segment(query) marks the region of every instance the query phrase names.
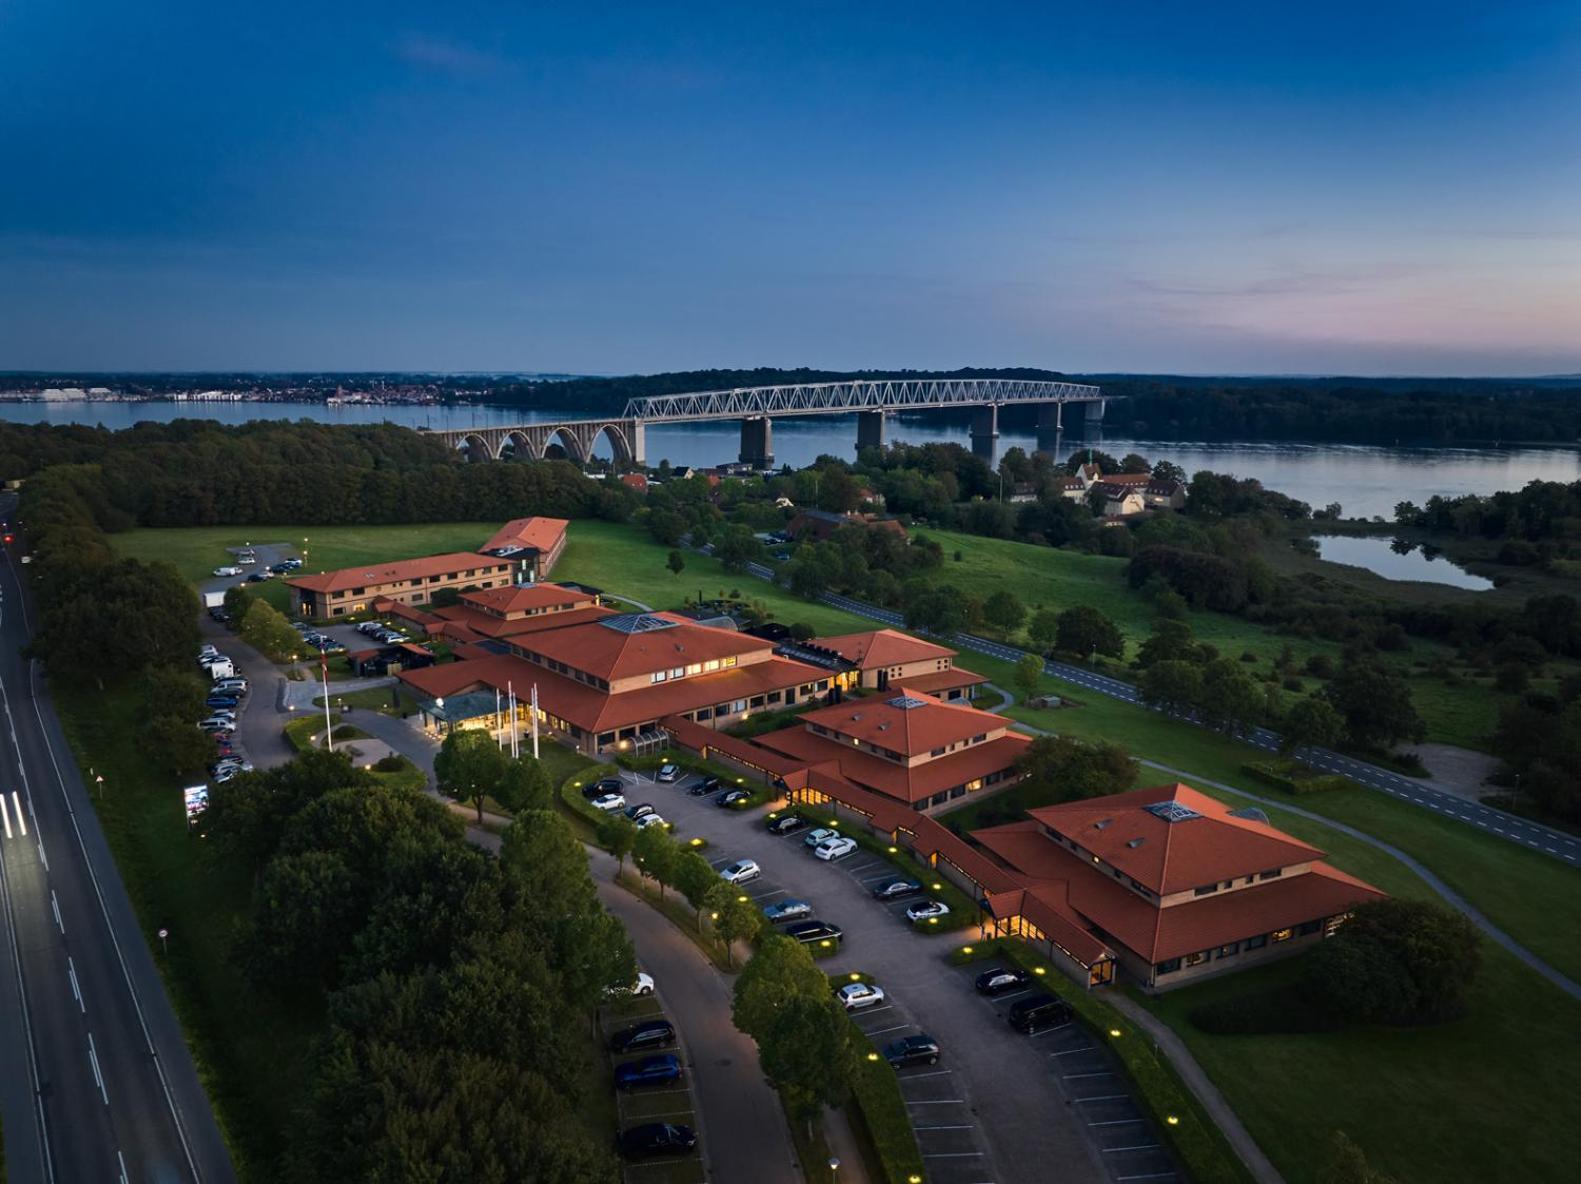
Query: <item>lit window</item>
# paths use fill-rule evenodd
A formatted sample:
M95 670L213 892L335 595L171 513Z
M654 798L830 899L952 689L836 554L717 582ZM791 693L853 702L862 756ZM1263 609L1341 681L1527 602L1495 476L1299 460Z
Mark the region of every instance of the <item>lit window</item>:
M1207 962L1209 958L1209 952L1203 951L1186 955L1184 959L1184 966L1191 967L1201 965Z
M1239 942L1231 943L1218 947L1215 956L1220 959L1233 956L1239 952Z
M702 666L699 662L686 665L685 670L688 676L696 675L702 672Z
M717 671L720 667L720 663L718 659L706 661L703 666L704 671L711 672Z
M1275 931L1269 935L1271 939L1274 943L1279 943L1290 939L1293 935L1294 931L1290 928L1284 928Z
M667 680L668 675L666 671L661 670L653 673L651 676L651 683L659 683Z
M732 668L737 666L738 660L736 656L728 656L721 660L721 665L725 668Z

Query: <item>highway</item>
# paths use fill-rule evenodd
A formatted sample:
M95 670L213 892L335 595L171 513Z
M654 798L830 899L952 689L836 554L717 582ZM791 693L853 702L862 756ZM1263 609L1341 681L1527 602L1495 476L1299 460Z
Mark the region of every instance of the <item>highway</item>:
M1307 747L1296 750L1297 759L1326 772L1342 774L1361 785L1466 824L1494 836L1561 861L1573 867L1581 866L1581 838L1432 787L1430 783L1325 748ZM1068 663L1044 660L1044 673L1097 693L1147 708L1135 685ZM902 614L833 593L825 593L819 598L823 603L898 629L905 628ZM959 648L1011 662L1019 661L1027 651L966 633L957 633L950 641ZM1259 726L1240 735L1240 739L1267 752L1276 752L1280 738L1277 732ZM748 565L750 574L773 582L775 572L766 565L755 563ZM1169 712L1184 722L1195 723L1187 714Z
M20 655L31 634L21 571L9 553L0 557L0 850L0 1095L9 1184L75 1184L92 1181L219 1184L236 1179L227 1152L146 942L45 689L39 664ZM0 514L13 513L14 497L0 498Z

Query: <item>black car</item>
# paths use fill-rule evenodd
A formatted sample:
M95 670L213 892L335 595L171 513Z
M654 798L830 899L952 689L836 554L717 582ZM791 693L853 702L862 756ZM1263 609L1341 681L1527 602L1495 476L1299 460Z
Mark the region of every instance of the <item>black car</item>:
M809 825L806 820L796 815L785 815L768 820L767 828L770 833L781 836L793 834L805 829Z
M625 1158L634 1159L686 1154L694 1148L697 1142L696 1134L689 1126L658 1122L628 1128L620 1133L616 1140L619 1151Z
M980 974L974 980L975 989L983 995L992 997L1023 988L1032 982L1032 975L1026 971L1018 968L995 967Z
M688 791L691 796L703 796L719 790L723 784L720 778L716 776L708 776L691 786Z
M880 900L888 900L895 899L921 891L922 887L920 882L909 879L894 879L884 881L874 885L872 889L873 896Z
M601 796L608 793L623 793L623 783L617 776L600 779L592 788L599 792L593 796Z
M640 1022L627 1027L616 1033L610 1040L610 1047L613 1052L624 1053L643 1051L668 1047L675 1042L676 1034L673 1025L665 1020L657 1019Z
M941 1055L941 1050L937 1040L926 1034L919 1034L898 1039L883 1047L882 1054L893 1068L902 1068L920 1064L933 1065L937 1064Z
M836 925L816 919L811 919L786 926L783 932L798 941L809 944L825 940L839 940L843 935L843 931Z
M714 800L714 804L718 807L725 808L732 807L751 798L751 793L743 789L730 789L718 795Z
M1024 1034L1031 1035L1061 1027L1071 1022L1074 1012L1069 1004L1045 992L1039 992L1013 1004L1010 1009L1007 1018L1011 1027Z

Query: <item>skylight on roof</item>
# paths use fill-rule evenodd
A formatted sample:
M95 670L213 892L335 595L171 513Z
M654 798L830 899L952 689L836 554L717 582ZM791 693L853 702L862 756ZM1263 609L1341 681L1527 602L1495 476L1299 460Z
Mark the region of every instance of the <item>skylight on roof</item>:
M1153 803L1143 807L1146 811L1163 820L1170 823L1181 822L1202 817L1198 812L1177 801L1172 800L1161 802Z
M1271 825L1268 815L1260 808L1253 806L1229 811L1229 816L1257 822L1266 825Z
M888 705L904 710L909 710L925 706L927 701L915 697L902 695L887 700Z
M606 628L625 634L642 634L659 631L676 627L676 622L650 614L621 614L604 618L598 622Z

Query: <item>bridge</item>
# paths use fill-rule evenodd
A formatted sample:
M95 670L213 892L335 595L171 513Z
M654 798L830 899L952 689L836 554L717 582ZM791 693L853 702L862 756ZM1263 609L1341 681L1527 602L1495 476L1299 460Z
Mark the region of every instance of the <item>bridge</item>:
M1009 405L1037 406L1039 443L1063 430L1063 407L1068 403L1084 404L1086 423L1101 422L1105 402L1100 387L1062 382L988 378L984 379L905 379L793 384L655 396L629 400L621 416L428 432L475 459L542 459L557 445L569 459L580 464L589 460L601 437L608 441L618 466L646 464L645 433L647 425L735 419L741 422L740 461L765 469L773 465L772 420L779 417L845 414L857 415L857 449L884 445L886 416L894 411L954 408L973 408L971 435L973 451L992 459L998 442L998 408Z

